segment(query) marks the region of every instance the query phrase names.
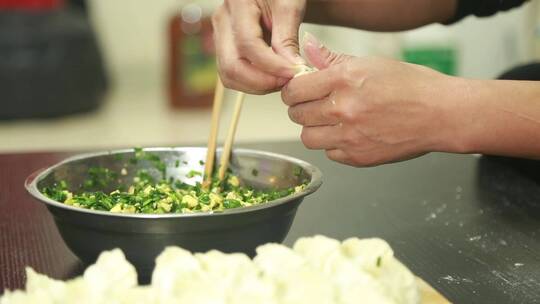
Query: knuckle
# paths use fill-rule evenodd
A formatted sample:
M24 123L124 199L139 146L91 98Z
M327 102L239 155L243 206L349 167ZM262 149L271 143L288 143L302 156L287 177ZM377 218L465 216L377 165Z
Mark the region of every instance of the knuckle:
M329 120L330 121L334 121L337 123L342 123L344 122L349 123L343 119L343 116L340 110L335 107L332 108L327 110L328 111L323 111L321 114L323 119Z
M281 93L281 98L284 104L289 105L289 98L288 91L287 87L283 87L281 91L280 95Z
M329 158L331 160L336 161L340 160L340 159L337 154L336 151L338 150L326 150L325 153L327 158Z
M224 87L231 89L235 89L234 81L236 73L235 69L229 65L227 63L226 65L222 65L219 70L220 78Z
M342 78L342 79L346 85L353 85L362 79L362 75L360 75L356 66L351 64L343 64L339 66L340 68L340 74Z
M305 128L303 128L300 136L302 143L307 147L309 146L310 142L309 135Z
M367 83L367 80L373 77L373 73L370 70L370 65L354 64L344 64L340 65L340 69L341 81L343 85L347 87L354 88L358 91L363 92L365 87Z
M301 124L302 124L302 116L300 112L297 107L289 107L288 111L288 115L291 120L296 123Z
M238 75L238 72L236 66L233 64L226 64L223 66L222 73L224 77L223 81L227 80L228 81L236 79Z
M346 134L342 136L341 141L343 147L349 147L354 146L354 145L356 142L356 140L352 137Z
M325 153L326 157L332 160L333 160L334 154L333 155L332 150L325 150Z
M309 149L313 149L315 148L313 139L311 133L308 129L304 128L303 127L301 134L301 140L305 147Z
M294 94L292 88L291 90L290 85L286 85L281 91L281 97L283 101L286 105L292 105L294 101L294 97L293 99Z
M351 109L345 109L340 112L341 114L341 118L342 122L349 123L355 123L357 118L357 117L353 112Z
M356 116L352 108L346 105L348 104L345 103L340 103L339 105L335 106L331 110L330 115L338 119L340 122L351 123L355 122L356 118Z
M330 110L322 108L324 109L321 112L320 110L320 115L322 119L322 120L327 121L334 121L338 120L338 118L335 114L330 108Z
M338 150L327 150L326 153L327 158L328 158L333 161L347 165L353 165L353 163L351 159L346 151Z
M361 146L362 142L361 138L354 132L349 128L350 129L343 131L341 141L344 147L356 147Z
M222 81L223 86L229 89L235 89L234 82L230 79L226 77L222 77L221 81Z
M341 121L342 115L341 113L342 109L335 104L325 108L327 109L321 113L324 117L325 118L336 119L340 121Z

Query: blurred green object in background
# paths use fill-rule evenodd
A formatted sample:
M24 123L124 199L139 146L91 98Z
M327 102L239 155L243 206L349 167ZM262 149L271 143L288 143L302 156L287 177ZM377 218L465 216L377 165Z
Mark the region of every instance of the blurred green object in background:
M442 46L419 46L415 47L410 47L402 49L402 59L407 62L417 64L423 65L449 75L457 75L457 53L454 48Z
M458 48L459 46L457 37L442 25L432 25L404 33L401 42L401 56L404 61L425 66L446 74L455 76L459 74L458 68L459 68L458 60L459 53Z

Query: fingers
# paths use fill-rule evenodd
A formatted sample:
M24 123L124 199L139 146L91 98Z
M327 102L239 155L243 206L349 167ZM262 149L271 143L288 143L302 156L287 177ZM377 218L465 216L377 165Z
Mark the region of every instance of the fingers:
M265 73L257 69L242 59L238 59L237 64L234 66L228 68L226 74L227 76L222 80L225 86L228 88L254 95L258 95L267 94L280 89L289 79L276 77Z
M335 125L340 122L336 114L337 114L335 109L336 105L334 101L328 98L320 100L298 104L289 108L288 112L290 119L294 122L303 126L311 127L316 126Z
M305 2L285 0L287 1L276 1L272 18L273 27L272 30L272 46L275 51L291 62L298 65L306 64L306 61L300 56L299 47L298 34L299 28L304 16Z
M318 126L314 127L305 127L302 129L301 138L303 143L306 148L311 149L336 149L340 141L339 136L336 136L338 126Z
M327 149L325 152L327 157L331 160L344 164L349 165L353 165L346 153L342 150L338 149Z
M262 94L274 91L280 88L290 79L294 76L296 65L306 63L299 55L298 44L298 29L302 20L306 4L305 0L299 0L292 2L287 0L271 2L261 2L250 0L226 0L214 16L213 21L219 70L221 78L225 86L231 88L253 94ZM267 44L265 35L272 30L271 41L273 48Z
M339 83L340 75L336 68L330 68L328 69L307 74L291 79L288 83L282 90L282 99L284 103L290 106L293 106L304 102L323 99L331 93Z
M230 17L224 9L220 9L213 18L215 46L216 46L217 61L221 79L226 87L252 94L265 94L276 90L282 87L288 80L288 78L281 78L266 73L258 69L244 59L239 56L236 46L231 42L233 38L230 20Z
M265 72L279 77L290 78L294 75L293 63L288 61L283 57L275 53L270 46L268 46L264 40L263 31L260 24L261 16L261 10L254 1L231 1L229 5L229 12L231 16L231 23L234 42L236 45L240 56L250 62L251 64ZM232 42L229 39L228 43Z
M346 84L346 80L354 77L351 73L350 65L354 64L354 57L332 52L322 45L313 35L306 33L304 40L304 50L308 60L314 66L320 70L318 71L293 78L282 90L282 98L285 103L290 106L304 102L321 99L328 95L333 91Z

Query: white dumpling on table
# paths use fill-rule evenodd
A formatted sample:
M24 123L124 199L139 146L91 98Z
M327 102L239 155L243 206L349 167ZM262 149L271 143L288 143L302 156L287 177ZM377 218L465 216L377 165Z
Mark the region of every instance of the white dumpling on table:
M381 239L348 239L342 242L323 236L314 236L297 240L292 249L279 244L268 244L257 247L257 255L253 260L241 253L228 254L213 250L205 253L193 253L178 247L167 247L157 258L150 286L137 286L137 275L135 269L126 259L123 253L118 249L102 253L95 264L89 267L82 276L65 282L52 279L28 269L26 291L7 291L0 299L0 304L25 304L29 303L58 304L70 303L85 304L267 304L351 304L360 303L395 304L419 304L419 294L414 275L396 259L390 246Z

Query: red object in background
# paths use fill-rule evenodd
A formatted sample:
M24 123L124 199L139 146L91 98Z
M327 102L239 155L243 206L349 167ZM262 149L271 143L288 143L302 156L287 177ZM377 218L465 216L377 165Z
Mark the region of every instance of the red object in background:
M9 10L13 9L17 10L46 10L55 9L63 6L65 0L0 0L0 10Z
M211 20L210 16L204 14L202 8L193 3L184 6L179 14L172 17L169 24L168 85L170 106L178 108L205 107L212 105L217 75Z

